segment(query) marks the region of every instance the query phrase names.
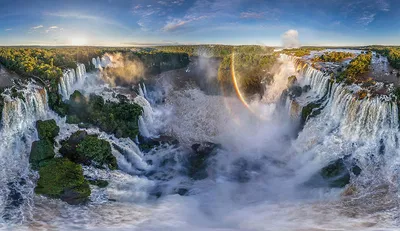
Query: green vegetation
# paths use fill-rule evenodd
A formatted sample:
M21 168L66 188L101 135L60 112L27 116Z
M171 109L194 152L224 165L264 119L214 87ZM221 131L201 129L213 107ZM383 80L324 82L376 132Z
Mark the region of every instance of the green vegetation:
M372 53L368 51L368 53L359 55L354 59L353 59L347 67L346 70L341 73L340 74L337 78L338 81L342 81L345 80L345 82L349 84L354 83L360 83L364 82L364 79L360 76L364 73L368 72L369 70L372 57Z
M37 170L42 166L46 164L46 161L51 159L54 158L55 154L53 145L50 141L46 140L41 140L39 141L34 141L32 144L29 161L32 169Z
M79 91L75 91L71 96L69 101L68 116L68 122L73 123L84 123L93 125L108 133L114 134L119 137L135 139L139 132L138 123L139 116L142 114L142 108L137 104L122 100L119 103L106 101L100 96L91 94L87 100Z
M54 158L46 163L46 165L40 168L39 171L40 177L37 183L35 190L36 194L42 194L54 198L58 198L70 204L79 204L87 201L89 196L91 192L87 180L84 179L82 167L79 165L72 162L67 159L61 158Z
M111 145L107 141L99 139L97 136L89 135L84 138L82 142L78 145L77 149L77 153L81 159L85 162L89 160L93 161L100 166L106 164L111 169L117 169L117 163L116 158L112 155L111 150Z
M323 54L319 56L313 58L312 61L317 62L339 62L344 60L345 59L350 58L354 56L354 54L349 52L339 52L333 51L331 52L326 52Z
M58 135L60 130L56 123L56 122L53 118L52 120L42 121L43 120L38 120L36 123L36 129L37 127L38 135L40 140L48 140L53 142L55 137Z
M319 47L300 47L302 48L285 49L279 52L280 53L281 53L294 56L301 57L312 54L311 53L311 51L320 51L325 49L327 48Z
M254 53L263 54L271 54L275 48L271 47L252 45L243 45L239 46L221 45L180 45L178 46L165 46L155 47L159 51L177 53L186 53L191 56L196 56L205 54L214 57L223 58L232 54L233 53L249 53L256 54Z
M111 145L107 141L100 139L95 135L89 135L84 131L77 131L70 136L67 140L61 142L62 146L60 149L60 152L63 156L76 163L88 165L92 164L97 167L102 167L106 165L113 170L117 169L117 162L116 158L112 154L111 149Z

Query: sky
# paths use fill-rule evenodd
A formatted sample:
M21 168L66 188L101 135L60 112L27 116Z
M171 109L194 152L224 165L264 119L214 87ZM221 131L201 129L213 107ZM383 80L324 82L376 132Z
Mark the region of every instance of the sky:
M400 0L237 0L83 0L68 0L64 1L46 0L0 0L0 45L79 45L124 46L192 44L251 44L271 46L281 46L290 34L298 37L297 43L304 45L329 45L333 46L352 45L389 44L400 45Z

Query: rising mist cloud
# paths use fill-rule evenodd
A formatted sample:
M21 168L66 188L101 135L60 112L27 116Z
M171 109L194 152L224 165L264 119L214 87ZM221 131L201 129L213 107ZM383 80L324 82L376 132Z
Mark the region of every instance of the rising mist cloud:
M300 47L299 36L299 34L297 30L294 30L293 29L286 31L282 36L282 44L284 48L296 48Z
M119 53L115 53L111 54L107 52L102 58L107 64L107 68L103 69L102 76L105 81L109 83L113 86L120 85L132 84L136 83L139 78L144 78L145 70L144 64L136 57L126 55Z

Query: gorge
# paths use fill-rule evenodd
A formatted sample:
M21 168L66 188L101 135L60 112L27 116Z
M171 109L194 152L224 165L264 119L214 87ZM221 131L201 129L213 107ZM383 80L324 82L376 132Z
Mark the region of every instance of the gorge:
M287 54L275 53L261 56L266 69L254 70L264 75L256 85L243 81L246 55L236 54L221 61L200 55L195 58L187 55L167 55L165 59L158 59L158 55L123 58L123 63L141 60L141 64L134 63L136 70L144 66L144 71L128 75L137 77L128 79L116 69L123 67L116 64L117 53L109 53L90 58L90 63L77 63L75 68L65 68L58 83L46 85L27 79L16 81L2 92L2 106L0 158L1 174L0 195L1 227L26 229L79 229L96 230L100 228L116 230L265 230L265 223L272 230L307 230L318 229L373 230L398 226L399 114L396 94L393 86L377 82L369 87L363 83L341 81L329 72L317 70L308 60ZM43 156L32 158L33 150L44 140ZM253 98L245 88L246 83L258 90L261 83L263 88ZM75 182L64 184L70 174L58 174L62 169L72 174ZM218 70L224 60L229 64L229 69ZM55 195L49 192L58 187L62 188ZM216 85L228 79L234 83ZM223 71L223 81L218 79ZM378 93L384 88L385 94Z

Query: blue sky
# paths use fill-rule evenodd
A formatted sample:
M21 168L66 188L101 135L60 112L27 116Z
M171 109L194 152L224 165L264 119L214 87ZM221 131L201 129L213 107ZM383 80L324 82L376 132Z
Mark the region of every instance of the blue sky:
M170 44L202 44L206 43L237 44L281 45L282 35L289 30L297 31L301 45L355 45L378 44L400 44L400 1L396 0L279 0L275 1L247 0L89 0L82 1L74 0L63 1L45 0L0 0L0 45L65 45L78 44L128 46L135 45Z

